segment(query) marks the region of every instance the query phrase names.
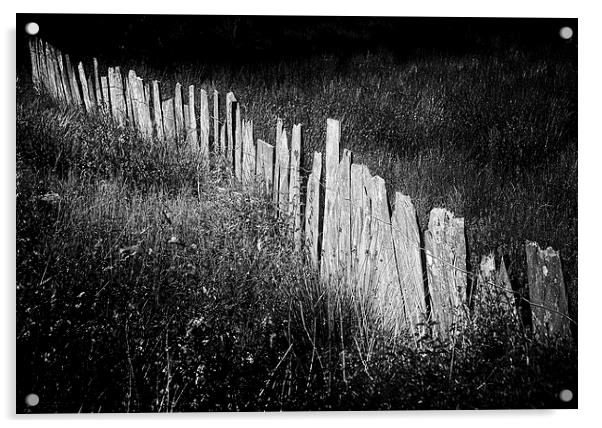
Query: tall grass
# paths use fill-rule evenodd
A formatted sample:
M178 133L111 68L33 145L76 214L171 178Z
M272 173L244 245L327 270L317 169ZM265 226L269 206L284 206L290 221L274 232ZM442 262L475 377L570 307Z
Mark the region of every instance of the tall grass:
M529 335L504 313L492 307L451 346L427 339L418 350L404 342L387 340L369 325L343 290L324 290L303 254L296 253L284 221L276 219L274 209L260 191L242 192L216 159L211 170L198 169L196 156L185 150L164 150L144 144L135 135L108 122L59 107L25 87L17 87L17 408L19 412L173 411L479 408L513 408L576 406L558 401L557 394L566 387L576 392L576 350L561 343L544 346L532 342ZM41 399L36 408L25 407L22 397L35 392Z

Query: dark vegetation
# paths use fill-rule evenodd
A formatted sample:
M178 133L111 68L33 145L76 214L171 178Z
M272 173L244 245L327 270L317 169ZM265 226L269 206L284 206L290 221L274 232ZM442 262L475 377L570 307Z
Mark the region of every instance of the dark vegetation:
M576 406L577 400L564 404L556 396L564 388L577 392L577 348L564 343L536 344L522 325L492 306L453 345L426 341L420 350L374 335L368 338L360 334L353 304L344 294L324 291L303 256L293 252L284 226L275 220L272 206L256 192L241 192L216 158L212 170L200 170L191 153L152 147L100 118L86 118L82 113L63 109L32 91L24 74L17 85L17 410L41 412L344 409L518 408ZM526 238L560 249L573 319L577 313L577 73L572 57L505 46L491 52L403 55L383 49L361 54L310 56L233 65L204 63L160 66L135 56L119 65L133 68L141 77L161 79L164 95L176 81L234 92L243 104L245 116L254 119L255 136L273 142L276 116L284 117L286 128L297 122L303 123L303 166L309 170L312 150L323 151L326 117L342 120L342 147L353 149L355 162L365 163L386 180L388 188L411 195L424 228L430 208L443 205L466 219L469 263L475 264L483 253L502 247L515 289L527 298L524 244ZM41 397L37 408L25 408L22 398L32 391Z

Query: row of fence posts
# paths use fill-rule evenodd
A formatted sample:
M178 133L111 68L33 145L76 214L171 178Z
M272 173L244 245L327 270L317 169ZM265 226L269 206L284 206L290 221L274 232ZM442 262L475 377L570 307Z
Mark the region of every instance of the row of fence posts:
M443 208L432 208L426 232L421 235L414 206L409 196L396 192L391 213L383 178L371 175L366 165L352 163L352 153L346 149L340 154L340 122L327 119L325 155L314 151L312 169L307 179L301 176L300 164L302 131L299 124L293 126L290 142L282 121L278 118L274 145L253 137L253 121L242 119L240 103L231 91L225 96L225 121L220 121L219 92L213 91L213 122L211 126L207 91L200 89L200 112L196 111L196 87L188 85L186 105L181 84L176 84L173 96L163 99L157 80L147 83L132 70L124 75L119 67L108 67L106 75L101 75L97 60L93 59L92 71L87 74L82 62L78 62L76 74L69 57L36 37L29 40L33 86L46 92L59 102L83 108L86 112L108 115L121 127L131 126L150 144L183 144L198 153L200 161L208 167L211 128L213 132L213 151L226 159L238 181L244 186L259 181L277 208L291 223L295 248L305 250L324 282L334 288L343 289L360 303L363 316L394 337L409 334L417 341L432 325L432 334L444 340L467 323L479 309L472 302L498 305L518 319L515 298L502 257L497 267L492 253L483 257L476 276L467 272L464 220ZM570 322L559 254L550 248L542 251L535 242L526 242L529 287L533 329L538 338L571 337ZM306 182L305 196L301 194L301 180Z

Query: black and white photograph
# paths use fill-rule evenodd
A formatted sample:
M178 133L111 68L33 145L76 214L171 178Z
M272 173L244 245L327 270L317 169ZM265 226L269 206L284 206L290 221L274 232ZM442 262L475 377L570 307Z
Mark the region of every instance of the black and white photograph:
M580 17L378 16L349 16L341 15L16 13L15 270L15 376L14 407L16 414L379 411L578 409L578 377L578 53Z

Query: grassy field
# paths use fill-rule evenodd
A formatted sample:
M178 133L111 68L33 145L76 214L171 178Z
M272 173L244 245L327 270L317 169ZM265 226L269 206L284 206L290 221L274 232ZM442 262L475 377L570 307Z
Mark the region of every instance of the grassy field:
M34 93L21 78L17 91L17 411L145 411L330 409L529 408L576 406L577 400L564 404L556 396L565 387L577 392L576 348L565 344L538 345L506 315L494 307L451 348L432 341L417 351L401 343L361 334L353 301L323 289L304 257L294 253L284 227L274 220L273 208L259 194L240 191L217 161L211 171L199 170L193 155L146 146L133 135L98 118L89 121L81 113L62 109ZM425 54L405 61L382 52L342 59L330 56L235 67L198 65L166 69L153 68L132 57L132 68L145 78L161 78L164 90L177 80L183 84L209 82L207 89L233 90L242 102L245 116L253 118L257 137L273 141L276 116L284 117L287 128L298 121L304 125L304 167L308 166L313 150L323 151L326 117L342 120L342 146L354 150L355 161L366 163L373 173L384 177L389 188L412 196L423 228L430 208L442 205L466 217L468 248L473 262L484 252L502 246L510 264L510 273L516 289L525 294L524 239L532 239L561 251L573 316L577 311L577 193L576 70L570 61L512 50L498 54L446 57ZM24 408L23 397L32 391L40 396L40 406Z

